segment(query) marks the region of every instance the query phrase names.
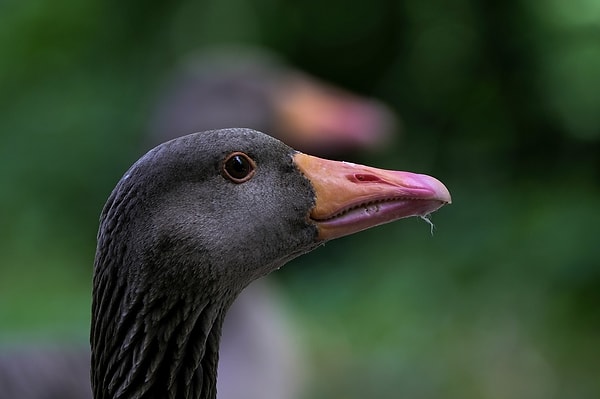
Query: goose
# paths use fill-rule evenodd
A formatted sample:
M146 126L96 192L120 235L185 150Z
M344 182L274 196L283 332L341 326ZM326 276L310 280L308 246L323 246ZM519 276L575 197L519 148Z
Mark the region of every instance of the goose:
M382 169L314 157L297 151L268 135L249 129L233 128L197 133L174 139L156 147L143 156L126 172L110 195L101 213L94 268L90 341L92 390L95 399L134 398L215 399L220 332L225 314L237 295L251 282L279 268L292 259L317 248L326 241L409 216L426 216L452 201L450 193L440 181L430 176Z

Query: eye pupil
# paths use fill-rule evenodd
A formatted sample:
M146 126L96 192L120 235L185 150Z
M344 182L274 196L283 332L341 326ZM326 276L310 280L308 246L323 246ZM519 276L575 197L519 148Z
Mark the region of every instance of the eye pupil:
M255 165L253 161L245 154L241 153L233 153L225 160L224 167L224 176L237 183L243 182L251 178L254 172Z
M242 178L246 176L250 170L250 166L247 160L238 155L236 155L229 160L227 164L227 169L231 176L237 178Z

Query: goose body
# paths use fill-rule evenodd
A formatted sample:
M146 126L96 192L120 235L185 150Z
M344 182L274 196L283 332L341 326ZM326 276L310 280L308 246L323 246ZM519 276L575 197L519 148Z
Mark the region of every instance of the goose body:
M226 311L235 298L250 282L279 268L293 258L316 248L325 241L404 217L429 214L450 201L450 195L441 182L429 176L383 170L347 163L324 160L297 152L274 138L249 129L225 129L193 134L172 140L151 150L128 170L112 192L101 215L94 269L91 339L92 353L92 388L95 398L216 398L216 371L221 327Z

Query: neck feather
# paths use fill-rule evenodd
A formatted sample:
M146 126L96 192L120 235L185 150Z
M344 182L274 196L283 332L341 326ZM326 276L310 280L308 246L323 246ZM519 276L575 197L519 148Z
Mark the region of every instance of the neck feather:
M198 295L186 295L183 291L175 295L172 289L166 294L157 294L157 290L134 288L124 283L117 268L104 268L97 272L94 278L94 296L91 339L92 351L92 384L95 399L138 398L191 398L214 399L216 395L216 375L221 328L225 311L223 303L203 299Z
M144 198L144 185L134 186L128 178L114 190L102 213L94 270L91 336L92 361L91 368L92 389L95 399L187 398L212 399L216 398L216 375L221 328L225 312L231 302L210 291L210 281L195 283L184 278L165 275L165 271L180 270L180 265L172 265L173 257L165 250L162 257L145 257L134 231L146 231L136 223L142 213L139 198Z

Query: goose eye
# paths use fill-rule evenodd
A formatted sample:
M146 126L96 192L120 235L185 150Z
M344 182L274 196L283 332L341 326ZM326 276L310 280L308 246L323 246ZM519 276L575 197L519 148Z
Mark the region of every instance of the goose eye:
M235 152L229 155L228 155L223 164L223 176L236 183L241 183L250 179L254 174L256 165L254 161L247 155L241 152Z

